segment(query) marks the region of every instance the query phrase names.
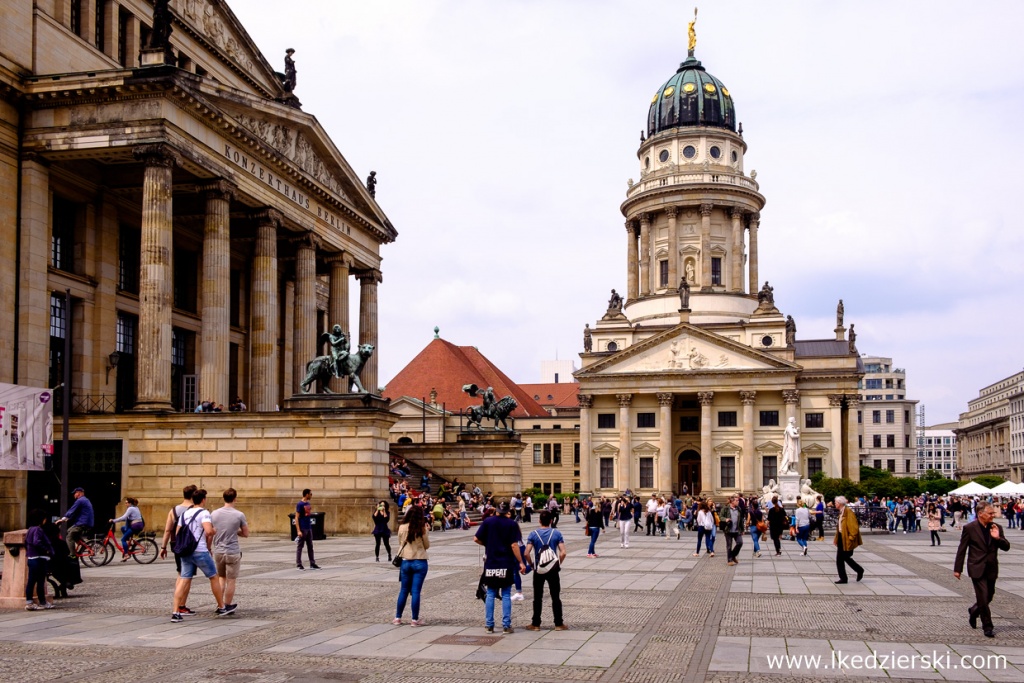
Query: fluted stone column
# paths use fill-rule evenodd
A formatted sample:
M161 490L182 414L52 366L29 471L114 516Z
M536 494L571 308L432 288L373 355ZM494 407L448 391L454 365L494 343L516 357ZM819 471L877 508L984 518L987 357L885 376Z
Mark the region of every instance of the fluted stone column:
M627 300L635 300L638 296L638 285L639 281L638 268L638 254L636 220L628 220L625 224L627 235Z
M593 492L592 473L592 450L591 427L592 395L578 394L578 401L580 412L580 493L589 493Z
M829 422L831 433L831 456L828 470L826 472L827 476L838 478L842 477L842 416L843 394L829 394L830 417Z
M759 226L759 213L752 213L749 218L749 250L748 263L749 273L748 294L756 293L759 289L757 238Z
M735 207L730 214L732 221L732 235L733 241L731 259L732 266L731 271L731 280L729 290L730 292L739 293L743 292L743 230L742 223L743 211Z
M620 437L618 463L615 486L618 490L623 491L630 486L629 476L631 453L630 407L633 398L633 394L616 394L619 406L619 427Z
M742 407L743 430L742 451L742 469L743 473L742 482L743 491L748 493L761 489L757 484L756 472L758 468L756 467L757 461L756 454L754 450L754 407L756 396L756 391L739 391Z
M342 253L329 261L330 271L328 314L329 316L328 325L332 327L337 323L349 338L350 347L353 342L351 338L351 328L349 322L349 281L352 258L347 254ZM332 378L330 382L330 390L337 392L347 391L346 378Z
M711 264L711 216L713 208L713 204L702 204L700 207L701 219L701 289L708 290L712 287Z
M296 241L294 317L292 354L293 386L286 387L286 394L299 391L298 385L305 377L306 363L318 355L317 342L316 277L316 252L320 245L320 240L310 231Z
M714 475L714 455L712 451L712 438L711 431L712 419L711 415L714 392L698 392L697 396L701 406L701 431L700 435L701 445L701 488L703 495L712 495L718 487Z
M230 206L234 190L230 183L220 180L199 188L205 193L206 205L203 246L202 299L202 323L200 357L199 395L201 400L208 400L227 405L233 397L228 396L229 384L229 353L230 291Z
M257 226L251 292L251 326L250 335L251 359L250 390L252 398L252 410L260 412L275 411L279 401L278 343L279 317L278 288L277 232L283 216L274 209L267 209L256 215Z
M797 412L797 407L800 401L800 391L795 389L782 390L784 404L785 404L786 423L788 424L789 419L798 417ZM798 423L796 427L801 427Z
M137 391L138 400L134 409L142 411L158 411L173 410L171 399L172 310L173 270L172 172L179 159L167 145L147 145L134 148L133 154L145 164L143 190L139 291Z
M673 431L672 412L674 397L673 393L657 393L660 410L659 459L657 490L664 495L674 491L672 475L673 450L672 431Z
M640 243L639 266L640 296L644 296L650 294L651 290L651 280L650 253L651 251L650 218L649 214L644 213L640 215Z
M854 481L859 481L859 452L858 439L859 427L857 419L857 411L860 404L860 398L856 395L846 395L845 400L847 408L847 446L845 454L845 464L843 476Z
M678 217L678 207L673 207L666 208L665 213L669 222L669 242L668 246L669 250L668 259L668 288L675 289L678 287L680 279L678 234L677 215Z
M363 386L369 393L378 394L378 309L377 286L382 280L381 271L372 269L356 275L360 282L360 320L359 329L360 337L359 344L373 344L374 352L367 360L360 375Z

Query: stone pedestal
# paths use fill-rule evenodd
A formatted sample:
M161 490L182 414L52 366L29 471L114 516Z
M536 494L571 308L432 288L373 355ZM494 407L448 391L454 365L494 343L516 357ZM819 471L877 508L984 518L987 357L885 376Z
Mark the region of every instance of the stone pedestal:
M25 601L25 589L27 582L27 563L25 541L27 530L23 529L4 533L3 540L5 547L5 552L3 564L3 577L0 583L0 608L11 609L24 609Z
M155 67L174 64L173 53L168 54L168 50L164 48L143 48L140 52L139 56L140 66L145 67Z
M845 338L846 328L843 326L837 326L835 329L836 341L844 341L847 339Z
M781 503L786 506L795 506L800 492L800 475L796 473L784 474L779 475L779 498Z
M691 310L692 309L688 308L678 310L680 323L690 323L690 318Z

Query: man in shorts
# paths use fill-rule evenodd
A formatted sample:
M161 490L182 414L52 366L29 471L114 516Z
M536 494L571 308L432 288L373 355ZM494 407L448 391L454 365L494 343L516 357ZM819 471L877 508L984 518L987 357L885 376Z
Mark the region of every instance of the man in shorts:
M192 554L181 556L181 573L176 582L171 621L175 623L183 622L183 616L178 610L190 588L192 579L198 569L210 580L212 593L217 602L216 614L219 616L232 613L234 609L227 609L224 605L220 582L214 561L209 549L213 542L214 532L210 514L203 506L207 493L204 489L197 489L192 496L192 506L182 514L177 529L187 528L196 538L199 543Z
M183 499L181 503L175 506L169 511L165 521L165 528L161 544L160 559L166 558L168 547L175 533L178 522L182 514L192 506L192 496L197 489L197 485L189 485L183 488ZM189 591L187 586L179 606L177 612L183 616L192 616L196 613L186 606ZM176 572L180 577L181 571L181 558L171 550L174 556Z
M242 556L238 538L250 536L245 515L234 507L237 492L232 487L223 492L224 506L211 513L211 520L215 530L214 541L214 560L221 586L225 608L230 612L238 606L232 602L234 594Z

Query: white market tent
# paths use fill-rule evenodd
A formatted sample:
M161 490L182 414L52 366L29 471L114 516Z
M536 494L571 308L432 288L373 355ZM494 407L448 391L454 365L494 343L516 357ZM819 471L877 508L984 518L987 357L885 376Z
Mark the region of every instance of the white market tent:
M1005 481L991 490L993 494L1005 496L1006 495L1018 495L1024 493L1024 484L1016 484L1011 481Z
M992 493L991 490L973 481L950 492L951 495L982 495Z

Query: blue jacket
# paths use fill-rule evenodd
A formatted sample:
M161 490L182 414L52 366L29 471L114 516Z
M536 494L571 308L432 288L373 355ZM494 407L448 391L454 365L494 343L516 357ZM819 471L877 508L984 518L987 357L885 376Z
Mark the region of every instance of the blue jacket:
M94 512L91 503L85 495L77 499L65 515L68 521L69 527L73 526L94 527Z

